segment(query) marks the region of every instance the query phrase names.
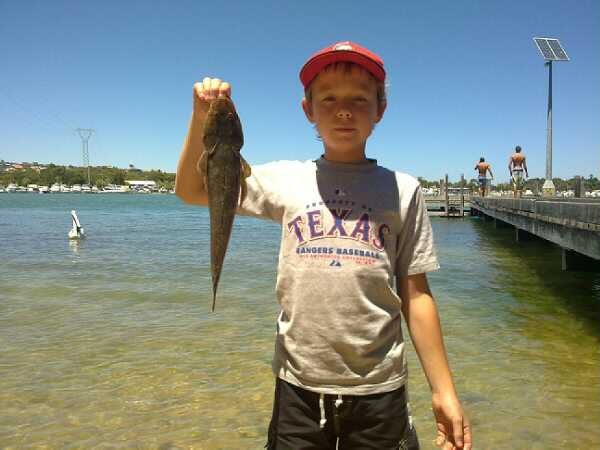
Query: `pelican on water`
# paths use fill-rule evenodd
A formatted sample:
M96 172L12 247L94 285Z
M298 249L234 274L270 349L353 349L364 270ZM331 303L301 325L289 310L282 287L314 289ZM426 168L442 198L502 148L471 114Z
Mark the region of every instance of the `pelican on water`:
M81 225L78 218L75 210L71 210L72 222L72 228L69 232L68 235L69 239L81 239L85 238L85 235L84 230Z

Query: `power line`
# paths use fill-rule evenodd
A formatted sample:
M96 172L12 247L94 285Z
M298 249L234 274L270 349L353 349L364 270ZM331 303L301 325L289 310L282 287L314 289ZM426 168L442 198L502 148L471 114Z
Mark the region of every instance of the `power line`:
M38 112L44 108L39 108L40 102L44 103L44 98L36 93L36 109L27 107L11 93L7 91L0 86L0 93L24 115L32 125L38 125L40 124L50 129L57 129L61 130L74 128L70 124L55 111L51 111L47 107L46 112L48 113L45 117ZM48 106L48 102L46 101L46 106ZM30 116L33 116L34 122Z

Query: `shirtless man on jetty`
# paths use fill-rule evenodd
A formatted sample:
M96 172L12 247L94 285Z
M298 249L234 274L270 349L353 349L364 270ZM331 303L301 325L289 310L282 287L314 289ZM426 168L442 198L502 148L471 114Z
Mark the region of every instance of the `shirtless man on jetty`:
M513 197L521 197L521 193L524 181L523 172L525 173L525 178L528 178L528 173L526 161L526 157L521 152L521 147L517 145L515 148L515 152L510 156L508 168L513 182Z
M485 162L485 158L481 157L479 161L475 166L475 170L478 170L479 175L478 178L480 190L480 196L485 197L487 190L487 179L486 175L489 170L489 172L492 180L494 177L491 168L490 164Z

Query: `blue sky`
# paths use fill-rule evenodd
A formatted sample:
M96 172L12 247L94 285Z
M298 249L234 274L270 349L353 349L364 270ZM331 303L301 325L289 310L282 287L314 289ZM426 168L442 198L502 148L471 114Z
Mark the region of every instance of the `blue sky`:
M388 75L388 110L367 144L367 154L389 168L428 178L473 176L475 162L483 155L491 163L498 181L508 180L507 160L514 146L520 144L528 158L531 176L545 176L547 81L547 69L532 39L536 36L558 37L572 61L553 64L554 176L600 175L600 143L599 8L597 0L559 1L426 1L364 2L315 1L292 2L234 1L223 3L191 1L166 2L106 1L101 2L0 0L0 160L81 165L81 141L74 128L95 128L89 144L91 164L174 171L190 118L192 84L208 75L228 80L245 130L245 157L252 165L279 159L314 159L323 151L299 106L303 93L298 77L299 68L312 53L338 40L352 40L370 48L384 59Z

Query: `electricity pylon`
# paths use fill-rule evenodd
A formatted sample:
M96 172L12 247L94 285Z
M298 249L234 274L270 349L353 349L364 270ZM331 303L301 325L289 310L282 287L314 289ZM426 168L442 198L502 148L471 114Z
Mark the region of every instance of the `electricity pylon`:
M82 145L83 163L84 167L87 167L88 183L88 187L89 185L91 189L91 181L89 159L89 155L88 142L92 134L96 130L92 129L85 129L79 128L74 131L77 131L82 141Z

